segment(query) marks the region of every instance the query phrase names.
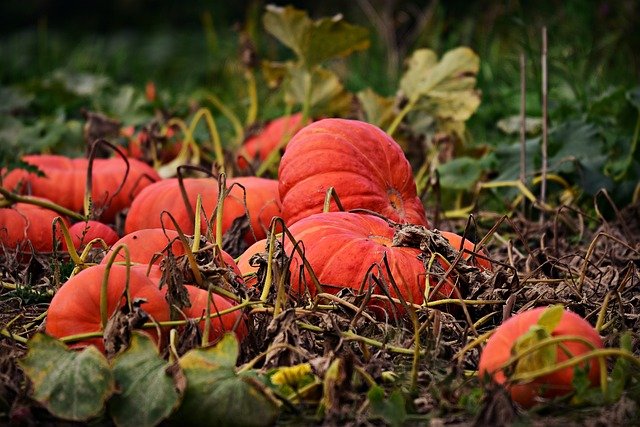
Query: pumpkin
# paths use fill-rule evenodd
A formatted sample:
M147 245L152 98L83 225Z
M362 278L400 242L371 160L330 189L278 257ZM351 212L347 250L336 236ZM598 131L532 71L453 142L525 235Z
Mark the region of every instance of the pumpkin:
M236 262L239 270L244 278L245 284L248 287L253 287L257 282L256 274L259 268L253 266L249 263L250 259L257 253L265 252L269 240L266 238L256 242L250 246L237 258Z
M186 251L180 239L177 231L169 229L153 228L155 229L144 229L127 234L113 244L112 248L102 260L103 265L107 262L113 250L121 245L126 245L130 253L130 262L142 264L147 264L154 260L154 264L158 265L162 261L162 256L158 256L170 246L173 255L178 256L184 255ZM221 251L222 257L224 261L233 271L238 276L242 275L233 258L226 251ZM125 257L124 251L120 250L116 256L115 261L125 262Z
M177 177L154 183L143 190L132 203L125 225L125 233L148 228L176 228L166 215L161 217L161 212L166 211L172 214L182 231L189 234L193 233L194 219L185 206ZM255 177L240 177L227 180L228 187L236 183L246 188L246 201L255 238L249 229L244 234L245 241L249 244L266 237L266 232L272 217L279 215L280 207L277 189L279 184L274 180ZM211 219L218 201L218 184L216 180L208 178L185 178L183 183L191 208L195 210L197 195L202 195L202 206L208 217L202 216L201 231L206 232L207 220ZM222 223L223 233L231 227L233 220L245 214L244 195L241 187L234 185L224 203Z
M51 301L48 311L45 330L50 335L57 338L62 338L74 335L102 331L100 308L101 285L106 272L106 265L95 265L82 271L65 282L56 293ZM132 299L142 298L147 301L140 307L156 321L170 321L170 310L163 294L153 280L145 275L146 266L130 267L129 292ZM107 284L107 312L109 317L117 310L123 307L126 302L124 296L127 270L126 266L113 264L109 272ZM94 344L99 350L104 351L103 338L89 338L71 344L71 348L81 348ZM155 328L148 331L155 341L159 340Z
M285 116L277 118L267 123L260 132L247 138L243 143L238 153L237 163L240 168L245 168L248 166L247 162L263 161L267 159L272 152L280 147L284 147L291 138L302 126L302 113L296 113L289 116Z
M85 187L89 160L85 158L78 158L74 159L59 155L43 155L29 155L22 158L25 162L38 167L46 175L42 177L21 169L15 169L9 172L3 180L4 188L17 191L24 194L28 193L35 196L48 198L55 203L74 211L83 212ZM102 211L99 217L103 222L112 223L117 213L130 205L134 197L146 186L152 182L160 180L159 176L152 167L136 159L129 159L129 173L120 191L115 194L125 175L126 163L120 158L112 158L106 159L96 158L94 162L92 176L92 201L98 212Z
M496 382L502 384L507 383L507 377L502 369L504 364L512 357L512 350L516 341L523 335L530 331L531 327L536 325L546 308L540 307L514 315L499 326L487 341L479 361L478 372L482 380L487 374ZM507 385L513 400L526 408L533 406L541 398L548 399L565 395L573 391L574 368L566 368L538 378L531 382ZM602 348L603 344L598 333L585 319L570 311L564 310L559 322L551 333L551 337L576 336L584 338L596 348ZM562 343L562 347L558 346L556 352L556 363L560 363L568 359L567 351L575 357L591 350L586 344L577 341L567 340ZM597 386L600 381L600 373L598 361L594 358L581 366L588 367L588 379L592 386Z
M421 304L424 300L426 276L424 263L419 258L421 251L415 248L392 246L394 230L385 220L371 215L342 212L329 212L312 215L302 219L292 225L289 229L296 240L303 242L304 255L315 273L325 292L335 293L344 288L367 292L372 280L365 280L370 267L375 264L381 267L371 270L374 274L383 276L389 288L389 294L396 299L400 295L409 303ZM303 268L302 258L295 251L290 265L291 279L291 290L296 294L303 294L307 292L313 297L317 292L307 268ZM429 295L431 300L449 296L453 290L449 282L445 282L437 294ZM398 289L393 287L383 262L385 255L389 265L390 274ZM286 238L284 250L288 254L292 254L293 244ZM373 293L381 294L383 290L376 288ZM433 277L432 287L438 280ZM366 289L360 289L363 281Z
M453 248L458 251L464 250L463 259L472 265L488 271L492 271L492 265L489 260L475 256L474 252L485 257L487 256L486 252L482 249L478 250L473 242L466 237L463 244L463 237L455 233L446 231L440 231L441 235L448 240Z
M85 222L78 222L74 224L68 229L74 246L77 250L81 250L88 243L97 238L101 238L108 247L114 244L119 238L118 234L109 226L101 222L93 220L89 220ZM99 248L103 246L99 243L94 243L92 247ZM65 248L66 244L63 239L63 248Z
M209 343L217 342L226 332L234 331L237 337L241 342L247 336L248 332L241 310L236 310L223 315L211 318L211 327L209 335ZM185 285L188 292L191 307L185 307L183 310L187 317L197 319L203 318L198 324L200 331L204 331L206 319L206 308L209 294L206 290L190 285ZM213 314L232 308L234 304L222 296L211 292L211 299L209 302L209 311Z
M51 210L27 203L16 203L10 207L0 208L0 252L3 249L17 250L23 253L31 252L31 248L35 253L48 253L53 251L53 229L52 225L55 218L61 215ZM61 217L67 226L68 222L65 218Z
M279 192L282 205L282 215L288 225L312 214L322 212L326 191L333 186L345 210L361 208L377 212L395 222L428 225L423 206L418 196L410 165L401 148L391 137L375 126L361 121L342 119L323 119L310 124L299 131L290 141L280 163L279 172ZM333 211L338 210L334 201L329 207Z

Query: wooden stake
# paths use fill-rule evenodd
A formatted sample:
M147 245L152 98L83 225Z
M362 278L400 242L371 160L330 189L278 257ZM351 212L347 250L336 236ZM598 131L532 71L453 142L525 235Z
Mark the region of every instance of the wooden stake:
M546 180L547 170L547 164L548 128L548 95L547 90L548 84L547 79L548 75L547 64L547 27L542 27L542 57L541 57L542 73L542 145L541 149L542 153L541 177L540 198L542 206L546 203L546 188L547 184ZM544 222L544 211L541 211L540 222Z

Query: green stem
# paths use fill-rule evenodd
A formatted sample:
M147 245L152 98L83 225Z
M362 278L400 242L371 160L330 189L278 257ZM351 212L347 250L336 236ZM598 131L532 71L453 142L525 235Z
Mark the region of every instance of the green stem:
M304 97L302 113L302 123L306 123L310 116L311 105L312 91L312 75L310 70L307 70L304 75Z
M252 124L256 121L258 114L258 99L256 81L255 77L251 69L247 69L245 72L245 77L247 81L247 86L249 98L249 106L245 123L248 126Z
M76 212L56 204L45 199L42 199L29 196L22 196L9 191L4 188L0 187L0 195L4 196L4 198L12 203L25 203L45 208L53 211L67 217L80 221L87 220L84 216Z
M125 290L127 303L131 311L131 300L129 292L130 274L130 254L128 246L125 244L120 244L112 252L105 267L105 271L103 275L100 291L100 315L102 332L105 329L109 318L108 307L108 281L111 268L117 255L123 250L125 254L126 269Z
M244 130L243 126L238 118L233 111L226 106L219 98L212 94L208 94L205 98L217 107L220 112L230 121L233 127L236 134L236 145L239 146L244 139Z
M393 135L397 129L397 128L404 118L414 107L417 102L418 98L419 97L415 97L410 100L395 118L391 124L388 128L386 132L389 136L393 137Z

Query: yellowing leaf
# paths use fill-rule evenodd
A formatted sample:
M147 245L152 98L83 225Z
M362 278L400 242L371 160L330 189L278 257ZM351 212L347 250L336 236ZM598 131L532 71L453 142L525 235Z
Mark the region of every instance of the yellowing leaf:
M78 421L87 421L99 415L103 410L105 403L115 390L115 380L105 356L92 345L79 352L71 350L63 343L45 334L38 333L29 340L27 355L20 361L20 365L33 384L33 397L47 408L52 414L63 419Z
M357 97L365 116L365 121L381 128L385 127L390 123L393 118L393 113L394 99L389 97L384 97L379 95L370 88L358 92Z
M349 110L351 103L352 95L346 91L336 74L328 70L320 68L316 68L310 73L298 67L292 67L290 70L290 84L286 93L286 102L292 104L303 104L305 100L305 88L308 83L311 89L310 100L310 104L313 116L325 115L330 116L340 116L344 114Z
M542 342L551 336L544 327L537 325L533 325L528 332L518 338L512 348L512 355L523 355L517 362L515 369L515 374L521 374L536 371L548 367L555 366L557 358L557 344L545 345L531 352L525 354L526 351Z
M420 49L415 51L408 61L408 67L400 82L401 94L409 100L404 110L413 110L434 118L439 122L464 122L476 111L480 103L479 93L476 89L476 76L479 70L479 58L470 48L460 47L446 52L439 62L436 55L433 51L426 49ZM411 120L420 120L421 115L415 116ZM464 128L459 126L454 126L450 128Z

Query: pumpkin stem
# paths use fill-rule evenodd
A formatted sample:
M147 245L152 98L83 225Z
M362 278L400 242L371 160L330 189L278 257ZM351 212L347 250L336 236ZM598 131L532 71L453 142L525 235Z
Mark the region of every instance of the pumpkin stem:
M130 171L130 165L127 156L118 147L104 139L98 139L91 145L91 149L89 155L85 187L85 191L83 203L83 212L86 218L90 218L91 216L93 204L92 199L92 182L94 161L99 147L103 145L111 149L122 158L126 166L124 176L113 194L109 196L107 200L105 200L105 206L108 206L111 202L120 192L124 186Z
M2 195L7 202L8 200L7 206L17 203L25 203L45 208L53 211L61 215L81 221L86 219L83 215L45 199L28 196L22 196L12 192L0 186L0 195ZM0 207L4 207L5 203L0 200L1 205Z
M334 187L330 186L326 191L324 203L322 212L325 213L330 211L330 207L331 199L333 199L338 207L339 211L345 211L345 210Z
M76 267L84 264L83 260L78 254L73 243L69 230L69 229L62 219L61 217L55 217L52 223L54 244L53 246L55 249L56 233L56 227L60 225L60 231L67 247L67 250L71 259Z
M155 166L160 176L164 178L174 176L176 169L181 165L191 163L196 164L200 164L200 149L193 139L193 130L187 127L187 126L183 120L176 118L172 118L167 123L167 128L175 126L179 128L184 135L184 137L180 151L175 158L168 163L161 166L158 162ZM190 150L192 154L191 159L188 156Z
M237 115L221 101L218 97L213 94L207 94L206 99L216 106L221 113L230 121L234 129L236 136L235 141L235 145L238 146L241 144L244 139L244 128ZM255 80L254 85L255 87Z
M195 280L198 286L202 287L203 282L203 278L193 251L191 250L191 246L188 241L181 228L171 213L167 211L163 211L160 215L167 215L172 222L182 244L185 250L185 254L187 257L189 264L194 275Z
M252 70L248 67L244 74L245 78L247 82L247 90L249 97L249 106L245 123L248 126L255 122L257 118L258 114L258 100L256 80Z
M108 259L102 280L100 292L100 307L101 329L103 332L106 327L109 318L108 307L108 280L110 271L112 266L115 261L116 257L122 249L124 252L126 269L125 290L125 298L128 305L129 311L132 311L132 305L129 287L130 279L130 274L131 264L129 247L125 244L121 244L114 248Z
M293 135L295 129L288 129L282 136L278 144L269 154L265 160L261 163L256 172L255 175L259 177L262 176L275 165L280 157L280 152L283 147L287 144ZM283 117L290 117L292 113L292 109L291 105L287 105L285 113ZM307 118L303 117L300 123L307 123Z

